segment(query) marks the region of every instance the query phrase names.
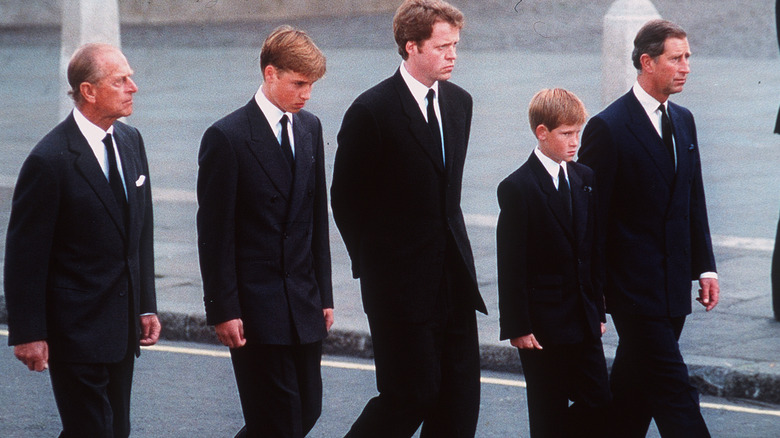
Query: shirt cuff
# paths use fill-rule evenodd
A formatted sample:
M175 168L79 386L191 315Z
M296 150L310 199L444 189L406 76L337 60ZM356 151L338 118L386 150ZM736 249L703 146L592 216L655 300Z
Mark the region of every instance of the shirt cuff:
M156 313L142 313L144 314L140 314L139 316L143 316L156 315Z
M699 279L711 278L712 279L718 279L718 274L715 272L705 272L700 275Z

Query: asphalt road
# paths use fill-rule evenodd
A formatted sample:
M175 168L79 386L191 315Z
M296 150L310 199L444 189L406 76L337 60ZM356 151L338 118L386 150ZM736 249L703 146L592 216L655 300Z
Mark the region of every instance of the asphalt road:
M200 344L165 342L152 349L145 349L136 364L132 410L133 437L163 438L168 437L232 437L243 422L227 349ZM14 358L12 348L6 346L6 327L0 327L0 401L0 438L54 437L60 432L60 425L47 373L31 373ZM367 401L376 392L372 361L338 357L324 357L323 362L324 397L322 417L309 437L338 437L344 435ZM528 428L524 383L519 376L512 374L483 372L481 411L477 437L526 437ZM711 397L702 397L703 413L714 437L768 438L777 436L780 429L780 406L732 401ZM658 437L654 428L647 437Z

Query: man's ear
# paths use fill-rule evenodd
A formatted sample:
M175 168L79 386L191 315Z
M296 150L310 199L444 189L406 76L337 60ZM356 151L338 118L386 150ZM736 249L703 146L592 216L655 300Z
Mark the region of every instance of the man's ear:
M83 99L87 102L91 103L95 103L96 99L96 86L88 82L82 82L79 87L79 91Z
M405 47L407 54L407 56L411 55L417 48L418 46L416 42L412 41L407 41Z
M645 53L640 56L640 64L642 68L642 71L644 71L652 73L654 69L655 65L655 59L651 57L647 54Z

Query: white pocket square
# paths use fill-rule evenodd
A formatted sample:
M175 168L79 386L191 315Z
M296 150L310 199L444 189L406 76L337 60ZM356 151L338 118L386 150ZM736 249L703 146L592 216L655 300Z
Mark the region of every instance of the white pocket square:
M144 184L146 179L145 175L140 175L136 182L135 183L136 187L140 187Z

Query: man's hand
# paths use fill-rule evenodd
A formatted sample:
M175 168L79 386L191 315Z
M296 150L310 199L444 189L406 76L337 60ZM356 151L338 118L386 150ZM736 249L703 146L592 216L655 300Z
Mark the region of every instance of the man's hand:
M156 314L149 315L143 315L140 317L141 327L141 331L140 346L150 346L156 344L159 339L159 337L161 330L161 325Z
M543 348L537 341L534 335L532 333L527 335L510 339L511 345L519 349L537 349L541 350Z
M698 280L700 285L699 296L695 299L705 306L706 312L711 310L719 303L719 291L720 293L718 279L712 278L702 278Z
M325 308L327 309L323 309L323 313L326 325L326 329L329 331L334 322L334 312L332 308Z
M246 344L246 340L244 336L243 324L242 319L238 318L217 324L215 328L218 339L224 345L234 349L242 347Z
M14 353L17 359L18 359L27 366L29 370L40 372L48 368L48 361L49 355L48 344L46 340L42 340L18 345L14 346Z

